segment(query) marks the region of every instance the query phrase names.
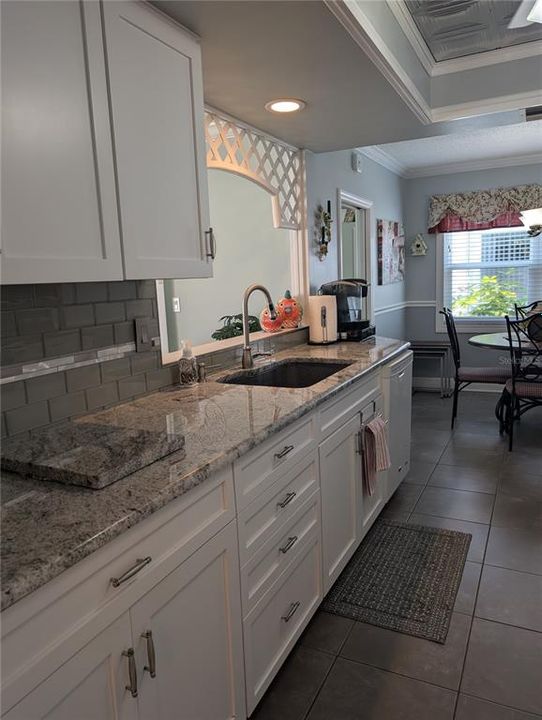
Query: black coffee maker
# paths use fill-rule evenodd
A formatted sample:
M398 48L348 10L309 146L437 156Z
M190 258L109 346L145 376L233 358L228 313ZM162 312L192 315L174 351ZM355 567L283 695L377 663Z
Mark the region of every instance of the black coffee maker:
M375 327L371 325L367 307L367 297L369 285L365 279L343 279L323 284L319 290L319 295L332 295L336 296L337 312L337 330L339 334L339 338L354 341L360 341L375 334Z

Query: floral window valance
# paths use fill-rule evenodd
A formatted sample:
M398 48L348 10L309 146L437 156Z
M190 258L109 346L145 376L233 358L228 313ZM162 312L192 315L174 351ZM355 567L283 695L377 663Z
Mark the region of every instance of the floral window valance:
M506 227L523 225L518 214L524 210L542 207L542 184L530 184L520 186L432 196L430 201L428 227L430 233L466 230L479 230L497 227Z

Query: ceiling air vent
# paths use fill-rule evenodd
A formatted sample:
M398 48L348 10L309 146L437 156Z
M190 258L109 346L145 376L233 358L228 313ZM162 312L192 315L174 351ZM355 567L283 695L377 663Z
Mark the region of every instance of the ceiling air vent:
M542 120L542 106L534 106L536 107L527 108L525 112L526 112L526 121Z

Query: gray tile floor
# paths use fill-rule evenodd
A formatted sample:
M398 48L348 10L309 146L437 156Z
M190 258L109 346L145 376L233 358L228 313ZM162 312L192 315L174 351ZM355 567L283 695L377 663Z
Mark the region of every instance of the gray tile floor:
M253 720L528 720L542 717L542 409L534 409L523 417L512 455L507 452L505 440L499 437L493 413L496 395L464 392L460 399L459 419L453 433L449 429L451 402L429 393L414 394L413 405L412 470L384 511L388 517L472 533L473 537L446 644L438 644L321 612L317 613L253 715Z

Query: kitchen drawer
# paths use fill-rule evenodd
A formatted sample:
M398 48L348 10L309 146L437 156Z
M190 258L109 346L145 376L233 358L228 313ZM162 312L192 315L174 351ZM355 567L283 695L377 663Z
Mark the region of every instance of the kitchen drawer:
M240 558L240 563L242 567L262 545L285 523L289 521L292 516L306 499L319 488L318 458L317 449L312 452L291 468L260 495L247 507L239 514L238 523Z
M319 534L315 533L313 537L275 584L264 596L244 621L245 664L247 695L247 711L250 715L314 613L322 598L321 573L321 550Z
M316 413L311 413L260 445L237 460L234 465L235 490L238 511L242 510L275 480L289 469L302 457L316 446Z
M318 427L320 439L323 439L331 434L349 420L350 417L361 409L363 405L375 398L379 391L379 380L378 375L372 374L367 378L363 378L356 382L351 388L338 393L337 395L322 406L319 411L319 418Z
M241 585L243 612L243 616L247 615L254 606L291 562L295 556L314 535L315 531L319 533L321 524L320 509L320 492L316 492L299 507L288 523L279 528L241 570Z
M16 701L33 688L25 687L31 677L36 685L48 675L53 652L56 666L60 665L84 643L86 635L93 637L104 627L234 518L234 505L232 467L228 466L201 484L144 520L2 613L3 686L2 692L6 705L14 696ZM153 558L137 573L117 587L112 587L111 578L118 578L135 566L137 559Z

